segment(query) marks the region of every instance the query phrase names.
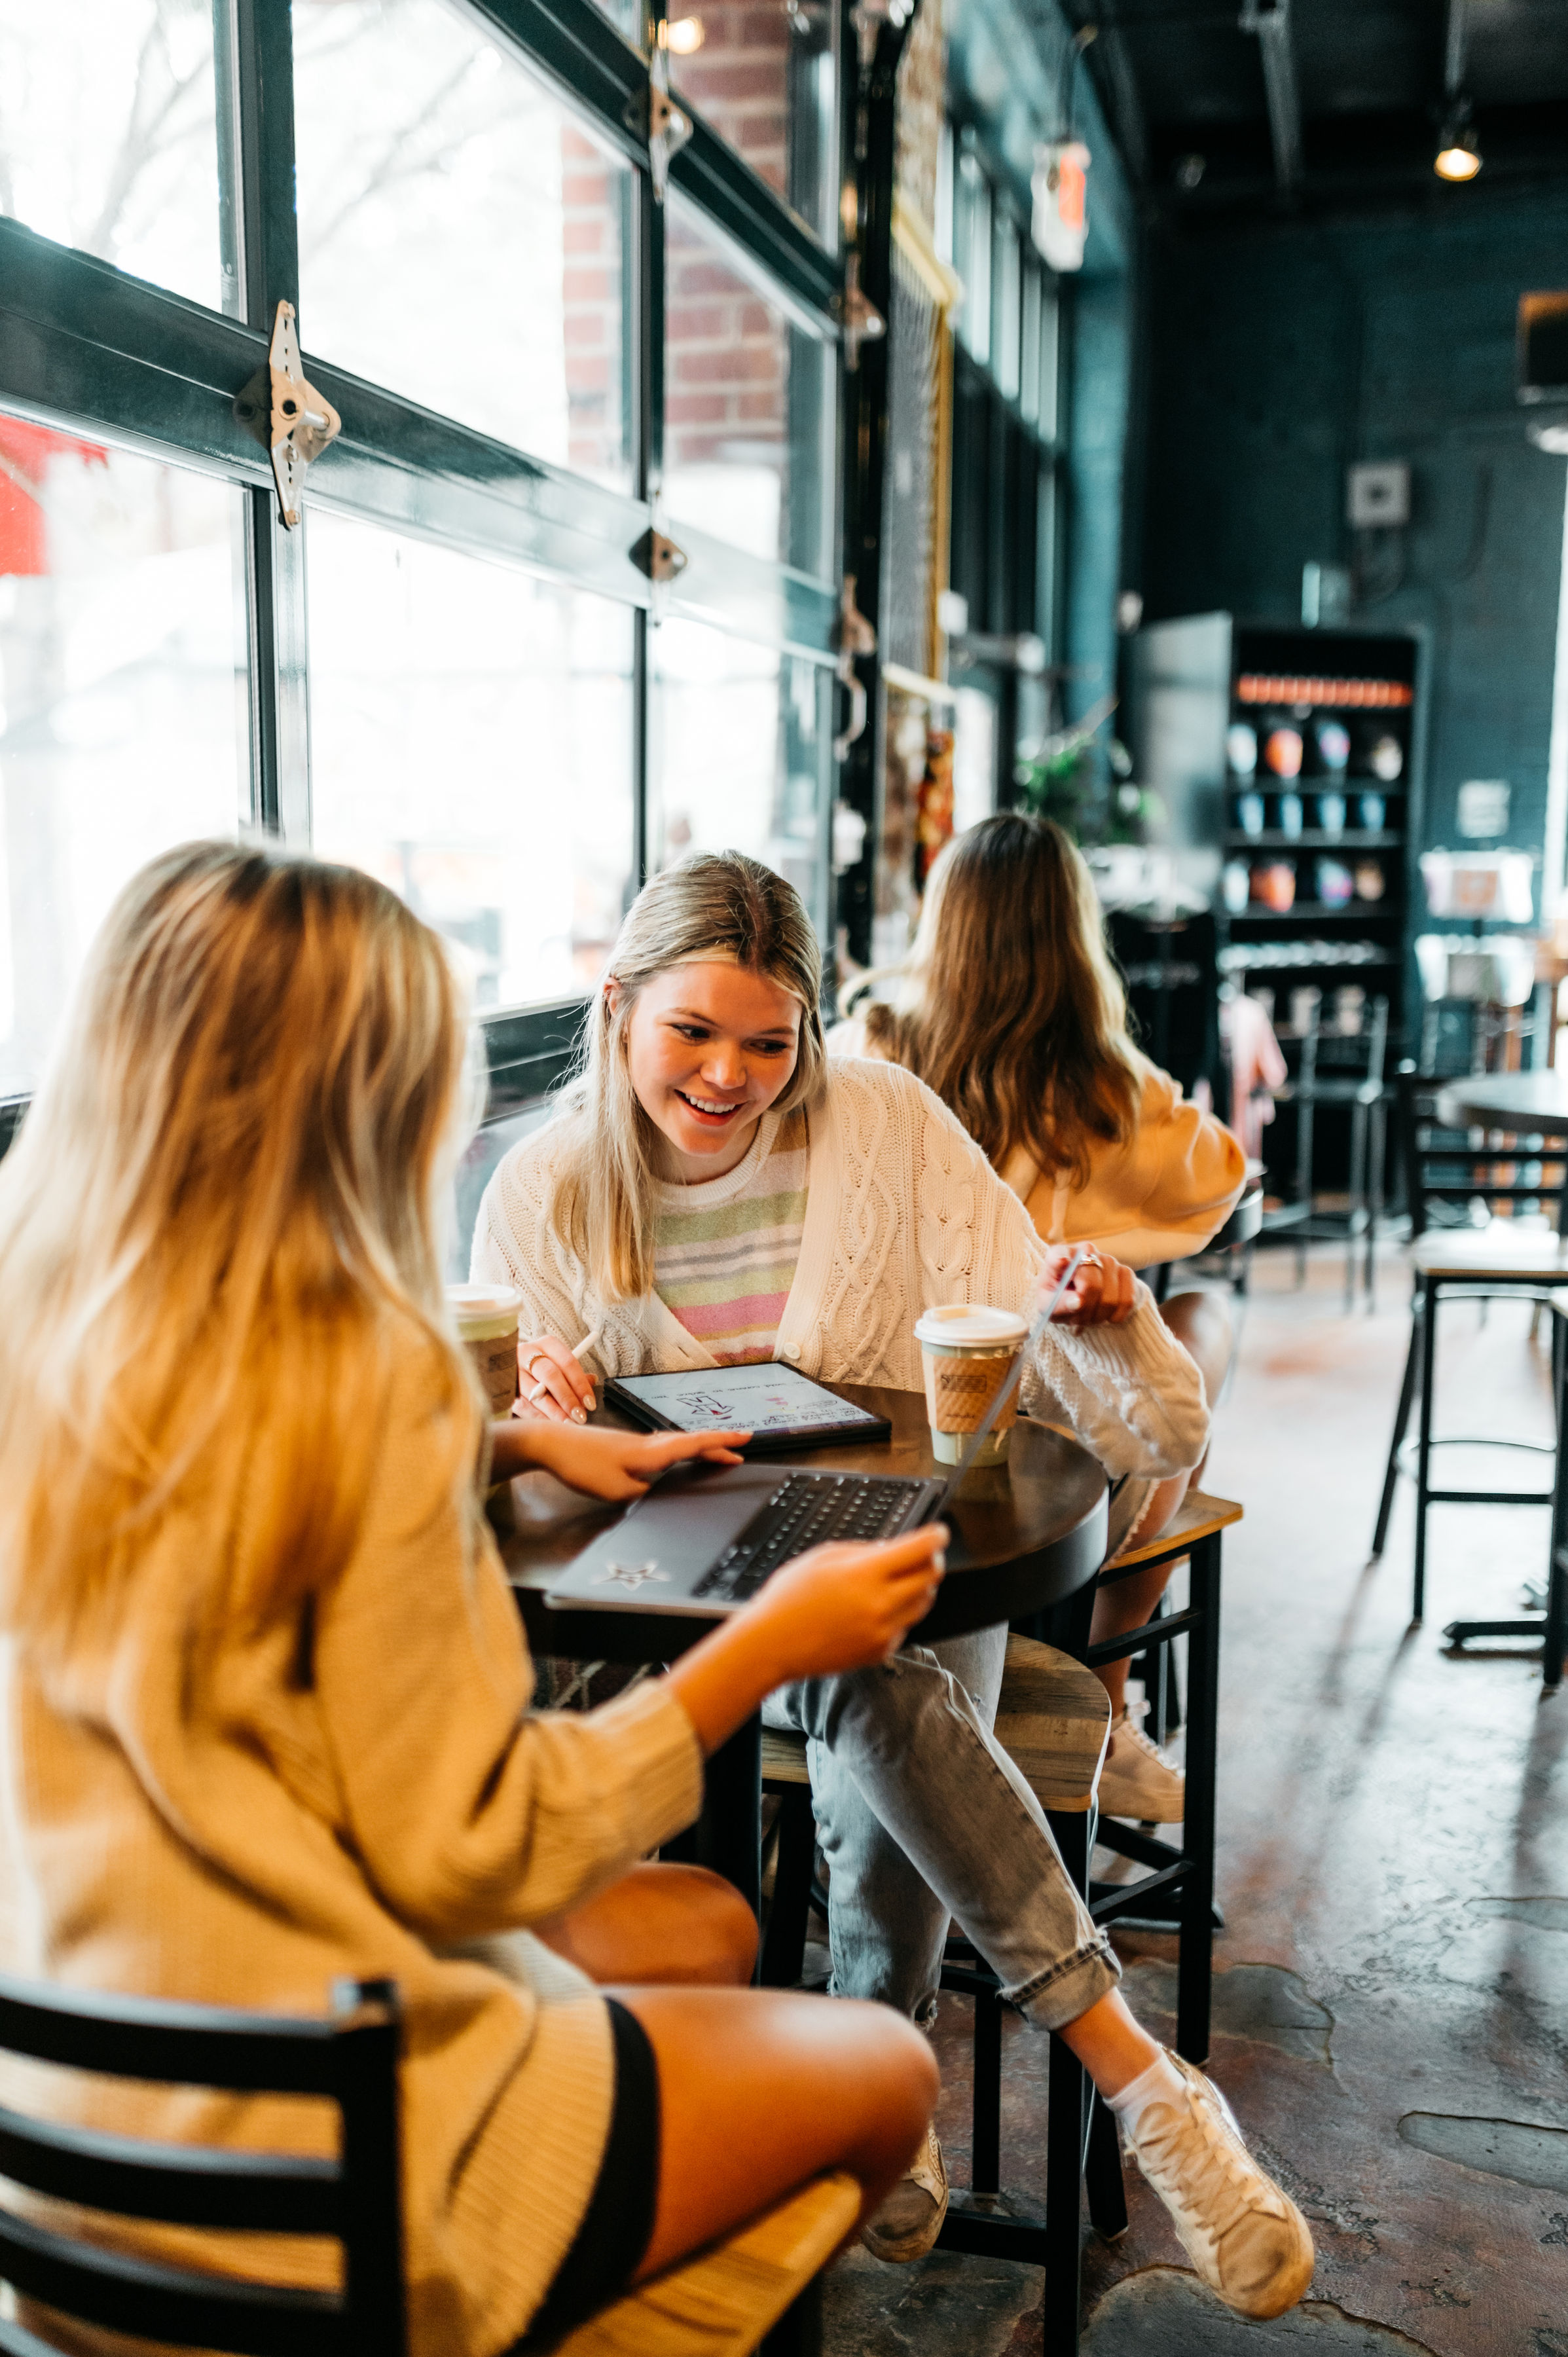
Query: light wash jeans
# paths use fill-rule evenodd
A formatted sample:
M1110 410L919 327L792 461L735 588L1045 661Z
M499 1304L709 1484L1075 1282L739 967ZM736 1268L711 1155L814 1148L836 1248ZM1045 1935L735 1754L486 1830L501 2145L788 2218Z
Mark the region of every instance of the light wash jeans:
M1038 1801L993 1734L1008 1631L999 1626L928 1647L912 1647L866 1671L805 1681L778 1692L763 1708L765 1724L805 1733L819 1839L830 1865L830 1928L833 1994L883 2000L925 2027L933 2017L949 1917L955 1918L1033 2026L1047 2031L1070 2024L1116 1984L1120 1968L1069 1879Z

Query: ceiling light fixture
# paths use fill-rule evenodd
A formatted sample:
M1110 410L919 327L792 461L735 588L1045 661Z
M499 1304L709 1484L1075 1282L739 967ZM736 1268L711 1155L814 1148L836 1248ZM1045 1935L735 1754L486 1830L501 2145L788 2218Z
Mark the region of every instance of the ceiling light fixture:
M1482 160L1477 137L1473 128L1462 117L1455 116L1444 124L1433 167L1438 176L1450 182L1465 182L1472 179L1480 172Z
M703 47L705 37L703 25L700 16L691 16L669 22L667 28L667 45L670 51L677 55L685 56L693 54Z

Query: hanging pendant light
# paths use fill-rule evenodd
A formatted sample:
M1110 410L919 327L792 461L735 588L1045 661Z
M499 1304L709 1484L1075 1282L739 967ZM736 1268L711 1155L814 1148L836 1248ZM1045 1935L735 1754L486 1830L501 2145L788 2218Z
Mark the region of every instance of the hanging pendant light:
M1482 160L1476 134L1468 120L1468 111L1467 107L1450 115L1443 126L1434 164L1435 173L1447 181L1458 183L1473 179L1480 172Z

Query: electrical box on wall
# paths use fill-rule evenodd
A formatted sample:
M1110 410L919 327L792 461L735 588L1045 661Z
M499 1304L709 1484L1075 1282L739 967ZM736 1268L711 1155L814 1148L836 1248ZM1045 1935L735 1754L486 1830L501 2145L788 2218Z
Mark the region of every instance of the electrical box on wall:
M1348 469L1348 521L1357 528L1403 526L1410 520L1411 468L1406 462L1358 463Z

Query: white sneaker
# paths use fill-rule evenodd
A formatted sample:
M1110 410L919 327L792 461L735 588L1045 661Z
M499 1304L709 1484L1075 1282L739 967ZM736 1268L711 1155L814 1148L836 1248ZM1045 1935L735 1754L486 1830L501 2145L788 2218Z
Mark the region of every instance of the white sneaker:
M1211 2081L1173 2052L1166 2057L1184 2084L1180 2104L1155 2100L1146 2104L1125 2146L1169 2212L1179 2237L1198 2273L1229 2307L1251 2319L1273 2319L1296 2303L1310 2286L1316 2257L1310 2232L1299 2210L1249 2154L1229 2105Z
M863 2244L875 2256L885 2261L907 2263L924 2256L933 2246L949 2210L950 2190L944 2158L933 2126L927 2128L925 2138L911 2165L860 2233Z
M1165 1824L1181 1822L1185 1813L1185 1776L1144 1733L1138 1720L1146 1706L1141 1705L1119 1713L1112 1724L1107 1755L1099 1781L1099 1805L1102 1814L1119 1819Z

